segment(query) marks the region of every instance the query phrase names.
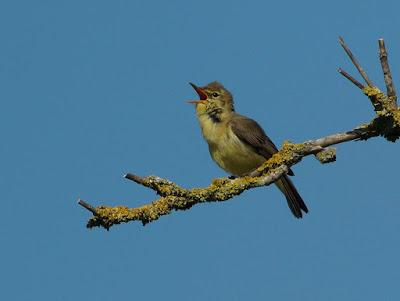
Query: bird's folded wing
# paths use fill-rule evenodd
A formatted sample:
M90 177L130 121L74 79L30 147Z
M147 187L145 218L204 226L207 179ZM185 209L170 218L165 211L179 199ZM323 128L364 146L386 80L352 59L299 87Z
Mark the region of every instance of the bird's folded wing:
M246 117L238 114L234 114L236 115L230 120L229 124L233 132L241 141L250 146L260 155L268 159L275 153L279 151L278 150L274 143L270 139L258 123L252 119ZM288 174L293 176L293 172L290 170Z

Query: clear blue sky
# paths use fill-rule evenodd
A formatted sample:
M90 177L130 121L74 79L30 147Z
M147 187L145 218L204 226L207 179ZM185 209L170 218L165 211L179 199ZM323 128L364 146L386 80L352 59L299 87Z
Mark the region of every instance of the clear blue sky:
M0 197L1 203L0 300L353 300L399 300L400 252L399 145L380 139L339 145L336 163L323 166L311 157L295 167L295 182L311 211L302 221L292 217L281 194L275 187L253 189L229 202L197 206L185 212L177 212L145 227L138 223L119 225L107 232L102 229L89 230L84 227L90 214L75 203L79 196L93 204L138 206L156 199L154 192L123 179L122 175L128 171L143 175L155 174L172 180L186 187L205 186L212 178L226 175L211 161L192 107L184 102L196 96L188 81L202 85L214 80L220 80L235 96L237 111L258 120L278 146L285 139L298 142L349 129L372 118L373 112L368 99L336 72L339 66L356 75L354 69L337 42L337 37L342 34L373 80L383 88L377 49L377 38L385 37L396 84L400 78L399 1L159 1L4 1L0 2L0 126Z

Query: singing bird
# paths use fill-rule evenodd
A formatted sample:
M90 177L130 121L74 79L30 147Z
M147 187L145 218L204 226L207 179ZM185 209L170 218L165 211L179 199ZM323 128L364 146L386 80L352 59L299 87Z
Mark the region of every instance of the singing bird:
M196 105L196 112L200 125L203 137L207 141L212 159L224 170L234 176L245 176L257 168L279 150L276 147L256 121L235 112L233 98L232 94L218 82L214 81L203 87L199 87L192 83L190 83L201 99L188 102ZM308 209L294 185L287 175L283 175L280 179L275 182L277 186L285 196L289 207L291 211L296 218L302 218L302 211L307 213ZM288 175L293 175L293 171L289 170Z

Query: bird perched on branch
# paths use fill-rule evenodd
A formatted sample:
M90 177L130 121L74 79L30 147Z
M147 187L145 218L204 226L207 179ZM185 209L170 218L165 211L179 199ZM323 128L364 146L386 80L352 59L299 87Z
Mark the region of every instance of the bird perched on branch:
M188 102L196 105L196 112L201 128L203 136L207 142L212 159L225 171L235 176L245 176L257 168L279 150L276 147L256 121L236 113L234 109L233 95L218 82L212 82L203 87L199 87L190 82L190 84L195 90L201 99ZM288 174L283 176L278 180L275 183L285 196L289 207L295 217L301 219L303 210L307 214L308 209L303 200L288 176L294 173L290 170Z

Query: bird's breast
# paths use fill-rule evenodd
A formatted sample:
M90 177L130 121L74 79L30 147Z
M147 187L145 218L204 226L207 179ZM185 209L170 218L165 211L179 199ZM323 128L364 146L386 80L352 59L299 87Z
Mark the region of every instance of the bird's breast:
M214 122L208 118L200 121L203 135L208 144L210 153L214 161L223 169L232 175L241 176L246 174L252 171L261 165L266 159L255 152L253 148L241 141L234 133L227 122Z

